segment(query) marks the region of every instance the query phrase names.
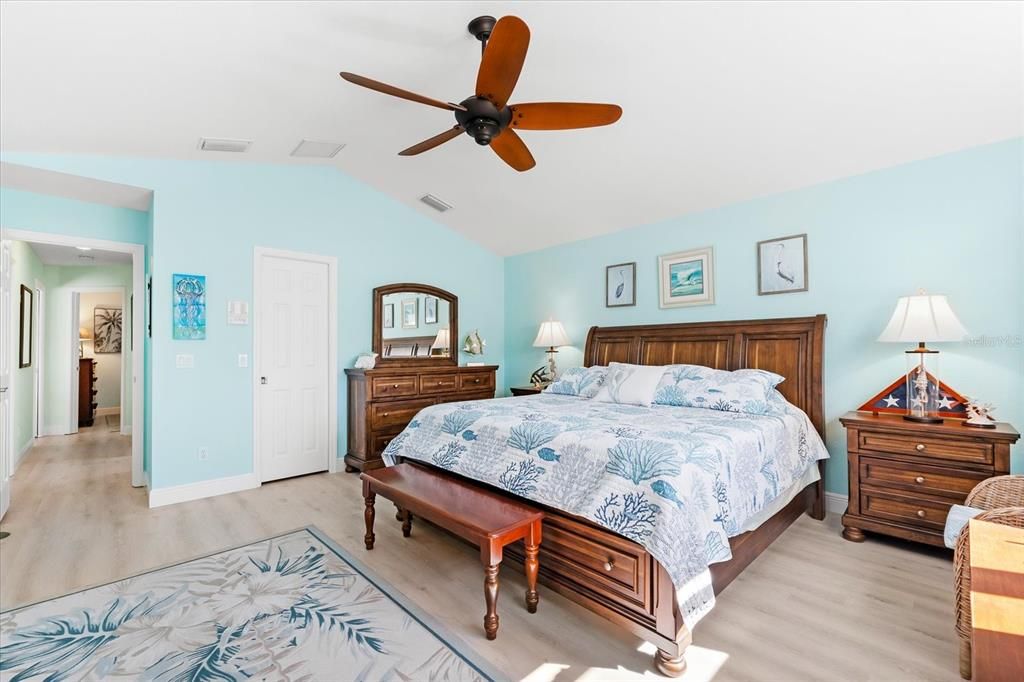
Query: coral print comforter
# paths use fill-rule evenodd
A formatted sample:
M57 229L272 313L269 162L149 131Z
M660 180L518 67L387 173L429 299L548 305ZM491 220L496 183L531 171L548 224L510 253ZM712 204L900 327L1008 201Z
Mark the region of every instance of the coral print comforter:
M803 478L813 463L829 455L805 413L778 397L766 414L761 415L672 406L645 407L601 402L570 396L543 394L537 396L442 404L425 408L385 450L383 459L392 465L396 456L426 462L591 521L643 545L671 574L687 624L691 626L714 604L708 565L732 558L727 538L742 533L746 522Z

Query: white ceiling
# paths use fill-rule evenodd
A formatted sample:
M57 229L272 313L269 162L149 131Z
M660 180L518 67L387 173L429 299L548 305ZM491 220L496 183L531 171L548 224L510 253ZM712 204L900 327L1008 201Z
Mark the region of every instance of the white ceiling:
M80 250L73 246L45 243L28 242L29 246L36 254L44 265L71 266L132 265L132 257L130 253L123 253L92 249L86 251Z
M14 189L63 197L82 201L132 209L140 211L148 211L152 204L152 190L17 164L0 162L0 185Z
M336 167L502 254L522 252L1024 134L1022 52L1022 4L967 2L682 3L450 2L385 3L275 2L174 3L82 2L0 2L0 150L298 163L287 156L301 138L347 143L335 159L314 162ZM418 157L399 158L397 151L449 128L454 122L449 112L388 97L343 82L336 72L348 70L441 99L457 101L471 94L479 58L479 44L464 29L470 18L484 14L519 14L532 28L531 48L513 101L606 101L621 104L625 113L617 125L589 130L521 133L537 160L537 168L519 175L465 136ZM252 151L242 157L196 150L199 136L253 139ZM429 192L455 206L443 215L419 204L417 197Z

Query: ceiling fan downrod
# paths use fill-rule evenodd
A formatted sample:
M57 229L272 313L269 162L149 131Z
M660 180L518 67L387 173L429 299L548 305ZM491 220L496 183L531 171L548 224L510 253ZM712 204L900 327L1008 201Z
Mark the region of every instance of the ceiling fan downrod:
M473 19L467 26L468 31L481 42L481 56L486 48L487 42L496 23L496 17L485 15Z

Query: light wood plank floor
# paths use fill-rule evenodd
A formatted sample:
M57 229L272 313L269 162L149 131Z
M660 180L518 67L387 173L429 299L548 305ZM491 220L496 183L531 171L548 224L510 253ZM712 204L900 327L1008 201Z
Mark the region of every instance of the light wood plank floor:
M377 546L371 554L363 549L362 501L356 475L322 474L268 484L256 490L150 510L143 490L130 488L129 439L96 426L76 436L40 439L14 476L12 505L0 526L13 534L0 543L0 607L7 609L307 525L317 526L452 629L512 677L532 680L605 680L655 676L650 667L652 647L542 587L539 612L531 617L520 604L524 581L512 570L503 571L499 638L487 643L482 634L482 577L476 550L421 523L407 541L389 513L378 515ZM716 609L697 628L685 680L958 680L953 626L951 561L944 555L877 539L856 545L839 538L837 516L822 524L804 516L720 595Z

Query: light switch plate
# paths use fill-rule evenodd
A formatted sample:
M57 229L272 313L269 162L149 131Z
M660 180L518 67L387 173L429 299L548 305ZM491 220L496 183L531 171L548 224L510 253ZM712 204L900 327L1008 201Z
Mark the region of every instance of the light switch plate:
M176 368L194 368L194 356L191 354L177 354L175 358Z
M244 368L248 367L248 354L238 354L238 368Z
M228 301L227 319L227 323L231 325L247 325L249 318L249 307L247 301Z

